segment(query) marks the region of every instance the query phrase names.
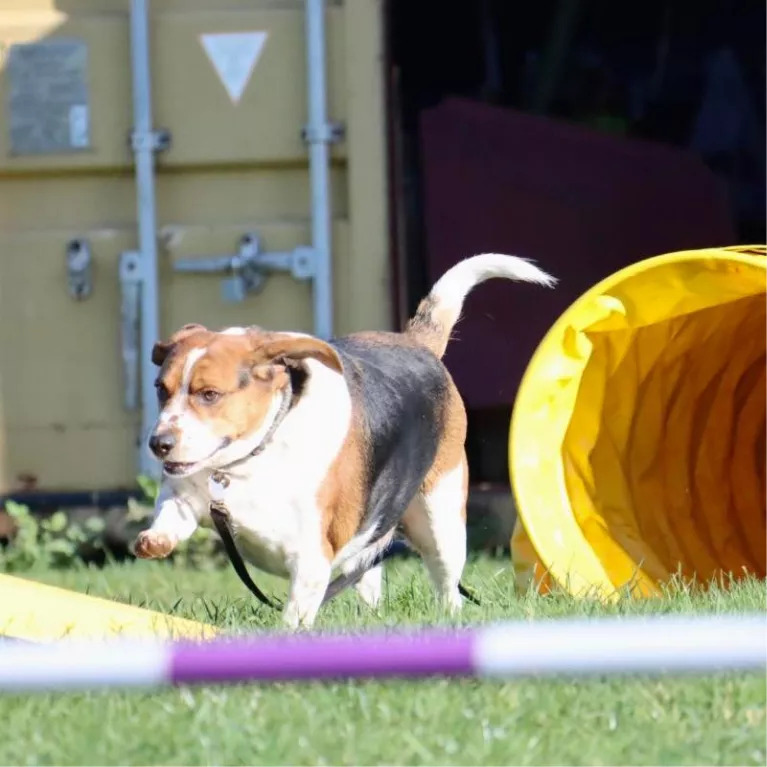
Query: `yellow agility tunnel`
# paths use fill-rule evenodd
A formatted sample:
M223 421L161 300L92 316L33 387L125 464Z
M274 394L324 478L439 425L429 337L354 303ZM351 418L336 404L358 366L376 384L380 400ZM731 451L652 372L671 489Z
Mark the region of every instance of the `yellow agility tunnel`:
M744 246L677 252L640 261L608 277L577 299L556 321L538 347L522 379L513 410L509 442L510 474L518 515L510 546L519 587L526 588L533 582L544 592L554 583L577 595L591 594L608 600L627 590L637 596L652 596L675 575L701 583L749 574L765 577L765 380L767 251L764 246Z

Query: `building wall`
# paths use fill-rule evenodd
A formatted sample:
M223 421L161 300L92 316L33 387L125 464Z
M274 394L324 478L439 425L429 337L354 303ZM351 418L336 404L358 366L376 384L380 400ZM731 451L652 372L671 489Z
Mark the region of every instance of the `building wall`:
M128 0L0 0L0 387L0 492L22 489L101 489L134 484L140 416L124 409L120 324L119 255L137 247L135 186L128 137L132 124ZM242 324L312 331L311 286L283 274L270 276L262 293L227 304L220 295L221 275L174 274L175 259L233 253L242 234L257 231L266 250L286 250L310 242L309 180L306 148L299 135L307 117L303 2L286 0L157 0L150 3L151 61L155 127L171 131L171 147L157 156L157 206L162 332L166 335L185 322L198 321L213 327ZM381 0L328 2L327 21L329 117L345 124L345 138L333 147L331 179L335 332L390 327ZM56 39L84 41L90 139L86 148L31 154L23 122L34 109L9 93L21 81L9 71L12 44ZM239 103L233 103L200 43L202 33L264 31L269 34ZM76 237L88 241L94 258L93 293L79 302L68 294L65 258L67 244ZM69 86L61 78L48 97L55 102Z

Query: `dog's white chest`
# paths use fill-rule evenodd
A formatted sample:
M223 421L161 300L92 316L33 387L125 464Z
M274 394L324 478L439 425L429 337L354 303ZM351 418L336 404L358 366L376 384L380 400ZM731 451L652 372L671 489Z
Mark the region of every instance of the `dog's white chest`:
M251 466L247 476L229 476L229 484L225 487L211 479L209 486L211 498L224 502L229 513L232 531L238 548L244 558L258 568L276 575L289 576L293 562L308 545L314 547L320 531L319 511L316 506L316 490L296 480L295 475L288 477L279 462L265 455Z

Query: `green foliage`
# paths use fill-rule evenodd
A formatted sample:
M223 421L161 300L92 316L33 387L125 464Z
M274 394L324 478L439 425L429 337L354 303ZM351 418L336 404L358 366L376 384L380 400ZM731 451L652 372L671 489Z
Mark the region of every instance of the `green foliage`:
M206 528L198 528L188 540L179 544L172 556L174 564L184 568L193 568L202 570L220 568L228 565L228 560L218 537L213 530Z
M64 511L58 511L46 518L36 518L25 505L9 501L5 505L5 509L16 525L17 531L12 541L6 546L0 548L0 569L10 572L18 572L40 567L57 568L73 566L80 562L80 552L84 546L103 548L102 535L104 528L103 520L97 517L92 517L86 520L83 525L72 523Z
M137 478L137 483L144 494L147 501L153 504L156 500L159 492L160 481L150 476L144 475L139 475Z
M0 546L0 571L19 572L37 568L64 568L82 565L82 552L96 553L104 549L104 520L98 517L91 517L81 524L73 522L64 511L58 511L46 518L33 515L27 506L10 501L4 507L14 521L17 531L7 546ZM228 561L217 535L212 529L200 528L188 540L179 544L170 559L172 565L207 570L227 566ZM144 496L138 499L129 499L124 518L124 526L120 534L130 546L138 533L150 526L154 507L159 491L159 481L141 474L136 480Z

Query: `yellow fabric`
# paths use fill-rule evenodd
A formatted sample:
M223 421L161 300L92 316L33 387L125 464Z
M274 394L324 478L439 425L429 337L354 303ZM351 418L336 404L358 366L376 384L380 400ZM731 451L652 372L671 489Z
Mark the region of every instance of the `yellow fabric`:
M650 258L615 273L585 293L559 317L537 349L522 380L514 407L509 442L510 474L519 514L510 545L519 587L527 588L532 581L544 592L555 582L574 594L613 598L622 590L648 597L675 574L704 583L716 577L752 573L765 577L765 289L767 248L752 246L688 251Z
M66 638L101 639L118 636L140 638L206 639L218 633L213 626L46 585L25 579L0 574L0 635L33 641L53 641Z

